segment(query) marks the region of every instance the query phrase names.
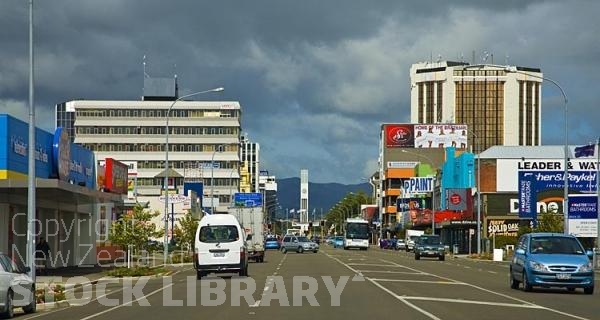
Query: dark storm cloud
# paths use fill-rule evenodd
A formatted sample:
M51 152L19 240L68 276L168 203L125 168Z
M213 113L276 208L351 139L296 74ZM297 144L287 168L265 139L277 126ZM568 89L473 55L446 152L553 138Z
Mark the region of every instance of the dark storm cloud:
M146 55L146 72L152 76L178 77L181 91L186 93L224 86L226 92L196 97L205 100L238 100L243 108L242 130L262 146L261 166L280 177L298 176L301 168L309 169L310 181L356 183L376 169L378 132L381 122L408 122L410 117L409 68L412 63L439 59L470 61L540 67L544 75L560 82L569 98L569 138L572 144L586 143L599 132L598 92L595 88L600 74L596 61L600 53L600 44L597 40L599 3L585 1L373 1L263 1L63 0L35 2L35 87L38 125L52 130L53 105L70 99L138 99L142 95L143 59ZM0 4L0 111L7 111L23 119L27 118L28 78L28 9L26 0L2 0ZM545 82L543 90L543 144L562 144L564 102L559 90Z

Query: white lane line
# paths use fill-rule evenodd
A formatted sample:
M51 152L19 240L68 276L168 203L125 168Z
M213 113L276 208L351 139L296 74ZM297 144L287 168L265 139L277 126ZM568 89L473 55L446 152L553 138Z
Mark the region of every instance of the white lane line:
M408 306L421 313L433 320L441 320L441 319L429 312L411 303L407 300L391 291L380 284L370 279L366 279L390 295Z
M415 280L411 280L391 279L387 279L373 278L367 277L368 279L379 282L395 282L416 283L420 283L441 284L461 285L465 285L462 283L455 282L453 281L431 281Z
M428 274L420 272L413 272L401 271L381 270L362 270L361 268L360 272L365 273L382 273L397 274L416 275L428 275Z
M127 303L115 306L111 308L91 315L87 317L80 319L82 320L86 320L94 318L101 315L112 311L122 307L125 306L130 305L134 302L137 302L141 300L151 296L168 288L174 285L173 283L168 284L168 285L153 291L148 294L136 299L132 301L127 302Z
M534 306L540 307L538 308L541 309L552 312L569 317L576 319L585 320L589 320L589 319L572 314L561 311L547 307L539 305L520 299L504 294L500 293L475 285L468 283L455 280L450 278L432 274L431 275L438 278L463 284L479 290L499 296L512 300L517 301L525 305ZM394 262L381 259L384 262L396 264Z
M497 274L497 272L488 270L487 272L494 274Z
M275 285L273 283L274 279L267 276L267 280L263 289L263 291L261 295L261 298L265 296L266 292L270 290L271 286L271 285ZM280 268L284 263L286 259L287 255L283 255L283 258L282 258L272 276L274 276L278 274L278 270L280 270ZM251 308L259 307L262 300L263 299L258 299L260 300L254 301L256 302L248 307L252 307Z
M402 296L403 299L411 300L424 301L446 302L453 303L473 304L480 305L485 305L505 307L523 308L534 309L538 309L543 310L547 308L537 305L527 305L512 303L508 303L490 302L474 300L457 299L443 298L423 297L413 296Z
M383 267L395 267L397 266L391 265L378 264L362 263L347 263L348 265L353 266L366 266Z

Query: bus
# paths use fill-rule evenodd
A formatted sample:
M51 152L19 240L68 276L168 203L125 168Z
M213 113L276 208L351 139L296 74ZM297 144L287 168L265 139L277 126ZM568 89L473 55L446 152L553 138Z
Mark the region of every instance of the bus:
M350 218L345 221L344 236L344 249L346 250L352 248L358 248L361 250L367 250L369 246L370 232L370 226L368 221L363 219L355 218Z

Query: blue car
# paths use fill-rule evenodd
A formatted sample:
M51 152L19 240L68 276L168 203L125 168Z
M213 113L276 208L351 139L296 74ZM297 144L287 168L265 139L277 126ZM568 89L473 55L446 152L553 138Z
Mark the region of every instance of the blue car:
M265 249L278 249L280 248L280 244L277 238L272 236L267 236L265 239Z
M593 251L586 251L576 237L570 235L554 233L531 233L520 236L514 255L510 264L510 287L516 290L522 282L524 291L531 291L533 287L561 287L573 291L578 288L582 288L585 294L594 294L594 273L592 261Z
M333 244L334 248L343 248L344 246L344 238L341 236L336 236L333 240Z

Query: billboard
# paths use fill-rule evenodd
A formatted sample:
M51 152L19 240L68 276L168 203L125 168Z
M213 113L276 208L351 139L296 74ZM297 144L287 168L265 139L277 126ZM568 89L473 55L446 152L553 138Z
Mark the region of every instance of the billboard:
M468 148L468 129L467 125L453 124L388 124L384 126L385 142L385 146L389 148L440 148L453 147L463 149Z
M403 189L405 193L411 194L415 194L433 192L434 177L411 177L403 181Z
M115 160L111 158L105 158L104 179L104 190L112 193L123 194L127 194L128 190L128 166L121 162Z
M449 188L445 190L445 198L448 210L456 210L458 211L467 210L467 190L471 189L465 189Z
M262 206L262 194L260 193L235 193L234 198L234 203L236 207L258 207Z
M517 237L519 229L520 223L520 219L488 219L487 222L487 233L489 237L494 236L504 236Z
M598 223L598 214L597 210L598 198L596 195L589 195L581 194L579 195L569 195L569 200L568 204L569 208L568 219L568 229L570 234L574 234L578 237L589 237L593 238L597 237Z

